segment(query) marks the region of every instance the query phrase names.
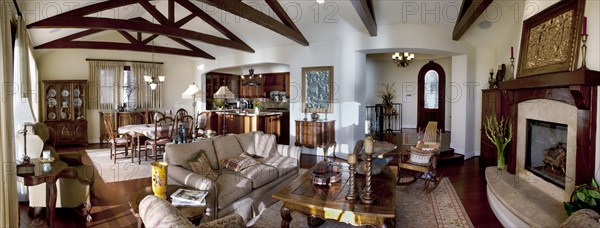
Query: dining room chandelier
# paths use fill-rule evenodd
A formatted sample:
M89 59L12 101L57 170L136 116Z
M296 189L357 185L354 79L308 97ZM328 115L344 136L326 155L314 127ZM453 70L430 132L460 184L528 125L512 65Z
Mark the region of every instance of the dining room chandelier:
M249 76L241 75L242 85L247 86L256 86L261 85L262 81L262 74L258 76L254 75L254 70L251 66L249 70Z
M399 67L406 67L411 63L413 62L414 58L414 53L404 52L402 53L396 52L392 57L394 63Z

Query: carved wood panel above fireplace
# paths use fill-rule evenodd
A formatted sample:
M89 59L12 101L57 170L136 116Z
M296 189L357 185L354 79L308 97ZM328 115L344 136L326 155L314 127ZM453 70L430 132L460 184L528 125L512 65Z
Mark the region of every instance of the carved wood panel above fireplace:
M595 168L596 128L597 104L597 86L600 85L600 72L586 69L580 69L575 71L567 72L552 73L515 79L499 83L499 88L502 92L503 96L503 102L507 103L508 108L502 114L511 118L514 131L518 128L517 124L518 114L518 104L522 102L537 99L546 99L553 100L576 106L578 119L577 124L576 174L575 183L578 184L589 182L594 175ZM507 153L507 171L515 175L516 170L517 142L517 132L514 132L511 144ZM555 110L559 112L562 110Z

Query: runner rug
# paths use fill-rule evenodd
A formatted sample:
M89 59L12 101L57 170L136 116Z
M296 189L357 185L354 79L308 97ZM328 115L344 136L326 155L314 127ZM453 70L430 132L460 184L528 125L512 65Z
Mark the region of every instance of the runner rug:
M396 209L396 227L474 227L469 218L449 179L444 177L438 187L431 193L426 193L422 191L424 182L420 180L408 186L397 186ZM283 203L279 201L261 212L260 215L248 224L254 227L273 227L277 226L281 223L281 219L279 211ZM306 216L297 212L293 212L291 227L308 227L306 219ZM320 227L352 227L352 226L331 221L328 221Z
M96 176L100 176L105 183L134 180L134 179L149 178L151 175L151 164L154 160L149 158L147 162L142 158L141 164L138 164L138 159L136 158L134 163L131 162L131 158L124 158L124 154L117 154L117 159L115 164L110 157L110 148L104 148L102 149L88 149L86 152L97 171Z

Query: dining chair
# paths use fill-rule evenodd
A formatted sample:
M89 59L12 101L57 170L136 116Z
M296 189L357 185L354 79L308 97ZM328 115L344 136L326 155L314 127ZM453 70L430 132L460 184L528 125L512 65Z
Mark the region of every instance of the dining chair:
M110 159L114 159L113 160L114 165L116 162L118 152L117 151L118 148L123 148L124 150L119 153L124 153L127 157L129 152L128 149L131 142L127 134L118 134L114 129L111 120L110 116L107 115L103 117L103 121L109 137L108 142L110 145ZM132 154L132 163L133 161L133 152Z
M191 141L192 139L192 131L194 123L194 119L192 116L188 115L184 115L176 120L176 122L175 127L176 127L175 131L177 132L180 125L183 125L185 132L186 133L184 137L185 137L187 141Z
M129 123L132 124L146 124L148 123L147 119L145 115L147 113L143 112L131 112L129 116Z
M175 114L175 120L177 120L184 117L184 116L188 115L188 113L185 109L181 108L177 110Z
M199 112L196 116L196 122L194 127L194 131L197 133L197 137L201 138L205 138L206 136L206 131L208 120L208 112Z
M155 121L157 120L165 117L166 115L163 113L159 111L152 111L150 118L150 121L149 119L148 124L153 123L157 122Z
M163 156L158 153L164 150L165 145L172 140L175 129L175 120L171 117L163 117L154 123L154 128L153 137L145 141L145 159L147 162L148 156L148 145L152 146L151 152L152 151L151 157L156 161L158 161L159 156Z

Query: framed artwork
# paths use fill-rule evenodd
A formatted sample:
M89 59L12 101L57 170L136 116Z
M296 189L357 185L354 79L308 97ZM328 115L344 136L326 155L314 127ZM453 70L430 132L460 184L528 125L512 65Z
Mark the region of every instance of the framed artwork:
M558 2L528 19L523 22L523 26L518 66L517 77L523 77L547 73L560 72L574 70L576 66L579 48L581 28L585 4L585 0L564 0Z
M333 73L333 66L321 66L319 67L306 67L302 68L302 93L303 111L309 113L332 113L333 93L333 84L334 80Z

